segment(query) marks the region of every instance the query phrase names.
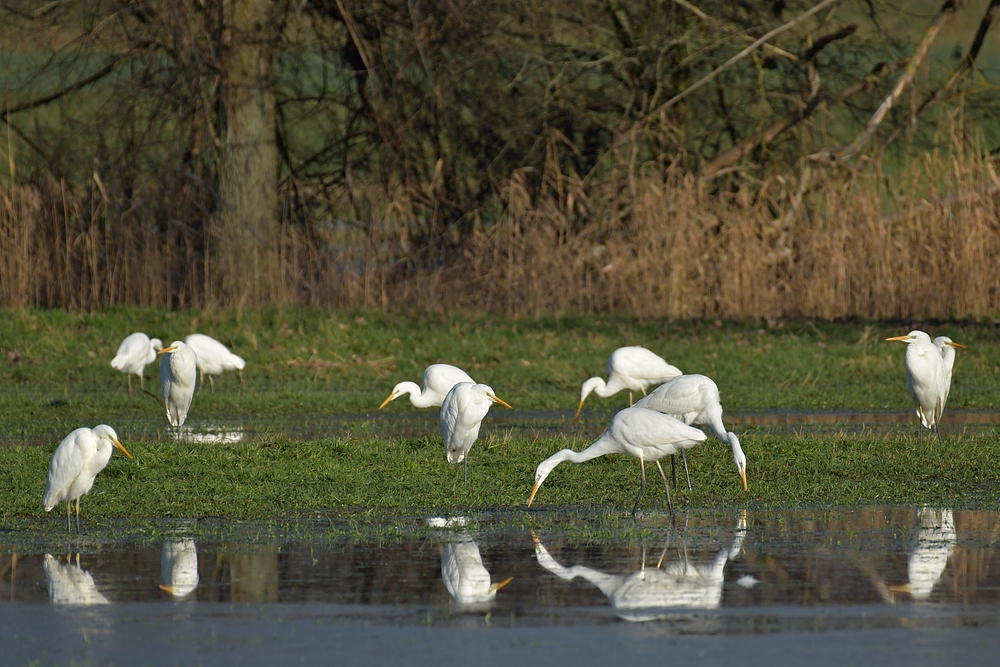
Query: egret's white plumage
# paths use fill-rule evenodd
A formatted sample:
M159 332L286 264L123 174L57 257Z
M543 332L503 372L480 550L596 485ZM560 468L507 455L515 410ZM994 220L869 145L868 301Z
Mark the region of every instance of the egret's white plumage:
M635 403L635 407L642 407L673 416L689 425L695 424L709 427L717 438L731 447L733 457L745 489L747 489L746 471L747 461L739 440L735 433L726 430L722 418L723 411L718 386L711 378L698 374L679 375L663 384Z
M199 386L203 384L205 375L209 376L211 390L214 394L214 376L220 376L226 371L235 371L240 372L240 378L242 383L242 376L241 372L245 367L245 360L233 353L222 343L212 337L198 333L186 336L184 342L195 353L197 369L201 372L201 380Z
M747 529L745 516L741 515L732 544L720 550L712 562L701 564L690 563L685 555L680 561L663 564L663 556L655 568L645 568L645 552L642 568L630 575L613 575L585 566L577 565L569 567L562 566L535 536L536 561L545 569L568 582L579 576L597 587L605 594L620 617L630 621L647 621L661 618L679 609L713 609L719 606L723 590L725 565L739 555Z
M159 587L178 599L187 596L197 588L199 580L197 551L195 542L192 537L165 541L161 551L161 576L164 583Z
M168 420L172 426L179 427L184 423L193 398L197 376L197 358L195 352L183 341L174 341L170 346L160 351L161 359L160 379Z
M613 351L608 360L607 366L608 380L597 377L590 378L582 385L580 402L576 414L578 418L584 402L590 393L595 393L601 397L608 397L623 390L629 390L631 405L632 391L644 391L651 385L662 383L682 374L680 370L649 350L640 346L620 347Z
M885 340L907 343L905 363L908 389L914 402L917 416L925 428L937 430L950 389L951 367L954 363L954 354L947 361L941 351L924 331L914 330L907 335L891 337ZM949 340L941 342L941 347L964 347Z
M113 428L104 424L91 428L78 428L65 437L53 453L48 472L47 484L43 500L43 505L46 512L51 511L59 502L67 501L67 528L70 529L70 502L76 500L76 512L77 530L79 530L80 498L92 489L96 475L107 466L114 448L118 448L131 459L132 457L119 440Z
M706 440L705 433L669 415L645 408L631 407L619 411L612 419L606 431L591 445L580 452L563 449L541 462L536 468L535 483L528 501L529 507L540 486L555 467L564 461L579 463L608 454L617 453L628 454L639 459L641 467L641 485L632 513L636 512L646 484L644 465L645 461L655 461L660 471L666 491L668 506L672 512L668 483L659 462L661 458L692 447Z
M67 563L63 564L49 554L45 554L43 566L45 573L49 599L53 604L72 605L86 605L105 604L109 603L108 599L98 591L91 574L80 567L79 553L76 555L76 565L69 563L67 555Z
M484 566L478 545L467 532L462 532L449 538L443 547L441 572L443 581L451 597L458 603L465 605L476 605L490 602L494 599L498 590L509 583L513 576L493 584L489 571Z
M144 367L155 360L157 352L162 349L162 342L159 338L150 339L145 333L135 332L126 337L121 343L115 356L110 363L113 368L127 374L129 395L132 396L131 383L131 375L136 375L140 377L140 388L144 389Z
M914 600L921 601L929 599L934 587L943 574L957 543L957 535L952 510L924 507L919 510L918 517L919 525L911 543L911 550L907 565L908 585L889 587L893 591L910 593Z
M488 385L469 382L460 382L453 387L445 397L440 410L440 423L449 463L456 464L465 461L465 479L467 484L467 459L469 451L478 437L481 424L493 403L498 403L508 408L512 407L496 396L492 388Z
M387 398L380 404L379 409L384 407L390 402L403 395L408 394L412 405L419 408L434 407L441 406L449 391L457 384L461 382L467 382L474 383L474 380L463 370L447 363L432 364L425 369L423 376L423 391L417 383L406 381L398 383Z
M966 346L955 342L946 336L937 336L932 342L938 350L942 358L942 389L943 393L942 406L942 412L946 406L950 391L953 371L956 358L956 348L966 349Z

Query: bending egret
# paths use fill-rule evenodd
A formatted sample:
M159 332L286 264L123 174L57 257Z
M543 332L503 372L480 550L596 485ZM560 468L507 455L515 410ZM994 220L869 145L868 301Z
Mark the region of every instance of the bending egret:
M199 583L198 562L196 544L192 537L165 541L161 551L161 576L164 583L160 585L160 589L169 593L175 598L182 598L195 591Z
M621 410L613 417L609 426L597 441L581 452L564 449L544 460L536 468L535 483L528 501L529 508L542 483L557 465L565 461L580 463L610 453L628 454L639 459L641 467L641 486L631 513L635 515L646 484L644 461L655 461L660 471L666 491L668 508L673 513L667 480L659 462L660 458L694 446L706 440L707 436L700 430L685 424L674 417L644 408L632 407Z
M169 423L178 428L184 423L193 397L197 375L197 358L195 352L182 341L175 341L158 353L162 355L160 381Z
M439 363L428 366L425 370L423 376L424 391L415 383L407 381L397 383L391 393L382 403L378 409L385 407L388 403L405 394L409 394L411 404L415 407L421 408L441 406L448 392L457 384L461 382L475 382L464 370L448 364Z
M440 410L440 423L449 463L454 464L465 461L465 481L467 485L467 454L478 437L481 424L493 402L511 408L509 404L497 397L491 386L469 382L460 382L453 387L445 397Z
M64 499L67 503L67 529L70 530L70 509L71 501L76 500L76 517L77 529L79 533L80 498L91 490L97 474L106 467L111 457L113 448L118 448L131 460L131 455L120 442L113 428L104 424L92 428L78 428L65 437L53 454L49 468L46 490L43 499L43 505L46 512L50 511Z
M605 594L620 617L626 620L642 622L663 618L679 609L714 609L720 605L723 590L725 565L739 555L747 530L745 513L740 516L733 540L730 545L722 548L711 563L697 564L689 562L686 554L676 562L663 564L666 550L655 568L646 568L644 547L642 568L630 575L613 575L582 565L566 567L559 563L533 534L537 563L566 582L581 577L598 588Z
M77 605L86 605L105 604L109 603L108 599L98 591L91 574L80 567L80 555L76 553L76 565L71 564L68 554L66 565L59 563L57 559L47 553L44 557L43 568L45 572L49 598L50 602L54 604Z
M696 424L710 427L716 437L731 447L733 456L745 490L747 490L746 468L747 461L738 438L734 432L727 431L722 420L722 409L719 390L715 382L707 376L695 374L677 376L659 386L648 395L637 402L634 407L643 407L676 417L688 425ZM685 458L685 471L687 472L686 456ZM688 482L690 490L690 478L688 474Z
M162 342L159 338L150 339L145 333L135 332L126 337L121 343L115 356L110 363L113 368L127 374L129 396L132 397L131 380L131 375L138 375L140 379L140 388L144 390L144 369L146 365L154 361L158 351L162 349Z
M242 385L242 371L245 367L245 360L233 353L222 343L209 336L196 333L187 336L184 340L185 344L193 350L196 356L197 369L202 373L199 388L203 385L205 375L209 375L211 391L214 395L214 376L220 376L226 371L237 371Z
M608 397L624 389L628 389L631 406L633 391L642 391L645 395L645 390L649 385L661 383L681 375L681 371L654 353L640 346L630 346L616 349L609 357L607 365L608 379L606 383L601 377L592 377L582 384L581 397L575 418L578 418L584 402L591 391L601 397Z
M943 375L942 384L943 390L942 411L944 410L950 393L950 387L952 379L952 375L956 357L956 348L967 349L965 345L960 344L953 341L948 336L937 336L932 342L938 350L941 355L943 364Z
M916 413L920 419L922 426L936 431L940 442L940 433L938 426L944 407L947 392L945 386L946 375L945 364L942 354L931 340L928 334L919 330L913 330L908 335L891 337L885 340L907 343L905 363L908 389L916 407ZM919 430L920 436L922 443L922 430Z

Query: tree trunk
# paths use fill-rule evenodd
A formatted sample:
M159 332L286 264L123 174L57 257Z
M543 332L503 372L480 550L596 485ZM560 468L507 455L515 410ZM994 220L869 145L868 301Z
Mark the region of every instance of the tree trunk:
M283 0L225 0L223 7L225 32L223 38L222 77L223 129L218 169L221 225L217 257L216 274L223 291L223 300L237 306L278 302L282 300L279 251L278 201L277 197L278 171L276 141L274 75L276 46L281 34Z

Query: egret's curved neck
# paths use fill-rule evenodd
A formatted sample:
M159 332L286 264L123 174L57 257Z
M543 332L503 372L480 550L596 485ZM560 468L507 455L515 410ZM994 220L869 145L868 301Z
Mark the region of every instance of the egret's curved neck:
M438 404L435 399L436 397L431 395L431 392L423 392L420 386L412 382L404 382L397 385L396 389L401 395L408 394L412 405L419 408L432 407Z

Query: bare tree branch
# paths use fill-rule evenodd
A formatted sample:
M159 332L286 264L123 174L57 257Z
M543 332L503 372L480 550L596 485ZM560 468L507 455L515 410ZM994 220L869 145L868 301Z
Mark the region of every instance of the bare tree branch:
M11 114L33 109L43 106L70 93L83 88L101 79L109 74L126 59L118 58L111 61L103 68L93 74L66 87L43 97L20 104L9 107L0 112L0 122L6 122L7 117Z

